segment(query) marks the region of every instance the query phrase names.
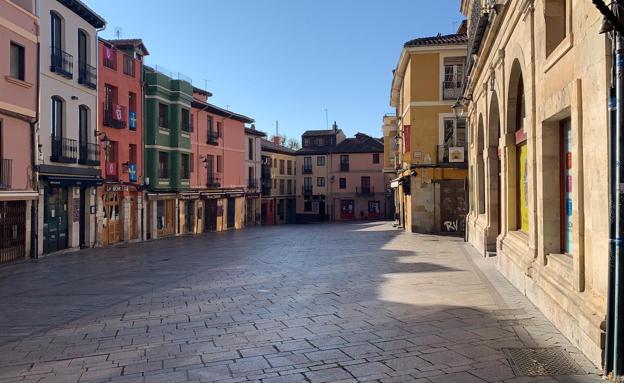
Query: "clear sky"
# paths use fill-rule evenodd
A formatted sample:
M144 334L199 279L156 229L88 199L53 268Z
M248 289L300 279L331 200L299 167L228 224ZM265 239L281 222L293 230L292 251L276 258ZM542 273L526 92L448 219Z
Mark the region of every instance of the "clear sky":
M142 38L150 53L146 60L148 64L162 66L172 71L181 72L192 78L193 85L213 92L210 102L256 119L256 128L273 135L278 119L280 134L300 138L302 132L309 129L325 129L326 121L324 109L328 110L330 125L335 120L348 136L361 132L381 137L382 115L393 112L389 105L389 98L392 75L404 42L414 38L455 32L462 18L458 0L179 0L83 0L95 11L107 20L107 28L100 36L114 39L116 29L121 28L121 38Z

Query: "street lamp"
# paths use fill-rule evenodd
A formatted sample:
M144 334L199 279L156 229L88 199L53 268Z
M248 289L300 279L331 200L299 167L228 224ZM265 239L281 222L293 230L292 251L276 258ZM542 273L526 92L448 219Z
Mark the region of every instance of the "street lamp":
M464 107L460 101L459 98L452 107L453 112L456 120L460 118L463 113L463 109Z

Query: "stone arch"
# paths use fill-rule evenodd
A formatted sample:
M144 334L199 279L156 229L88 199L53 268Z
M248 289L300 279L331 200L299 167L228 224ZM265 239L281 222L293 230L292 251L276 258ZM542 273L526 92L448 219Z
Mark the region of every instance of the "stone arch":
M489 233L487 243L488 251L495 251L496 239L501 232L501 171L502 167L499 149L499 142L501 134L500 111L500 107L496 91L493 91L490 101L488 120L487 145L488 149L487 151L488 157L487 161L488 179L488 188L489 194L487 204L487 209L489 225Z
M477 148L477 180L478 184L477 193L477 210L478 214L483 214L486 212L485 199L485 167L483 153L485 145L485 136L483 119L483 115L479 114L478 120L477 131L477 140L476 138Z

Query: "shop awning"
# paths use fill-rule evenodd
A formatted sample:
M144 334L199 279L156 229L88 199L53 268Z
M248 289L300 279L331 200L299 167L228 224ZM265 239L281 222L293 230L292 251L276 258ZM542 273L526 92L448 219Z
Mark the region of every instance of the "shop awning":
M52 176L41 176L50 185L56 187L92 187L99 186L103 185L103 179L98 177L99 178L88 178L74 177Z

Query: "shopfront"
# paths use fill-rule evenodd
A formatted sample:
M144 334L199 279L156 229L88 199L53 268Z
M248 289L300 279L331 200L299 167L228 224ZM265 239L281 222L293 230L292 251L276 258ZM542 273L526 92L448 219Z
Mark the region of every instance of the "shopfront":
M98 189L102 201L100 213L100 241L103 246L124 241L139 239L139 224L141 194L138 190L135 185L123 184L107 184Z

